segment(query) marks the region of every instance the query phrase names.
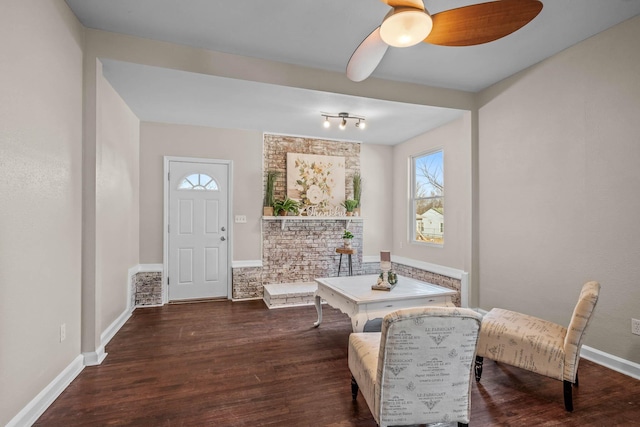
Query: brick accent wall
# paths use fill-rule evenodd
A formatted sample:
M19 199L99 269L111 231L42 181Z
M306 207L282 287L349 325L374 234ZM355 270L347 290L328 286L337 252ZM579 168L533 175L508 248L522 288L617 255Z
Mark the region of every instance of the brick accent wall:
M284 230L281 229L281 222L276 220L263 220L263 272L262 279L264 284L300 282L311 282L318 277L324 277L337 276L340 255L335 252L335 248L344 246L341 236L344 231L345 220L338 220L320 219L311 221L307 220L288 220ZM352 256L353 274L360 274L362 261L362 221L352 221L348 229L356 236L352 240L352 246L357 252ZM343 254L341 275L345 275L348 270L348 256Z
M345 221L320 219L311 221L288 219L284 230L281 229L281 220L263 220L263 268L234 268L232 277L233 299L263 298L263 284L287 283L312 281L316 277L337 276L339 255L334 248L343 246L341 236L345 227ZM266 184L266 171L275 170L281 172L274 186L274 195L278 200L286 197L286 169L287 153L300 153L317 155L338 156L345 158L345 190L347 199L353 197L352 176L360 170L360 144L349 142L281 135L265 134L263 141L263 185ZM352 258L354 274L361 274L362 246L362 221L352 221L349 229L355 236L352 244L357 252ZM348 272L348 257L344 255L341 274Z
M240 268L232 268L232 297L234 300L239 299L251 299L262 298L263 294L262 269L261 267L244 267Z
M279 135L265 134L263 142L263 173L263 189L266 184L266 171L275 170L281 172L274 186L274 196L278 199L284 198L286 194L286 169L287 153L300 153L317 155L340 156L345 158L345 190L348 199L353 197L353 186L352 179L354 174L360 171L360 144L357 143Z
M310 221L300 220L288 220L284 230L281 230L281 221L263 220L263 267L262 282L268 284L312 281L316 277L337 276L339 255L335 253L335 248L343 246L341 236L345 228L345 220L318 220ZM266 134L264 138L264 179L266 183L266 171L277 170L280 174L276 182L274 196L283 199L286 195L286 169L287 153L300 153L318 155L345 157L345 196L350 199L353 195L352 176L360 171L360 144L356 143L291 136ZM354 274L359 274L362 256L362 222L353 221L349 228L355 236L352 245L357 252L352 258ZM347 272L347 256L343 256L343 266Z
M162 272L139 272L133 276L135 283L135 302L134 306L161 305L162 303Z

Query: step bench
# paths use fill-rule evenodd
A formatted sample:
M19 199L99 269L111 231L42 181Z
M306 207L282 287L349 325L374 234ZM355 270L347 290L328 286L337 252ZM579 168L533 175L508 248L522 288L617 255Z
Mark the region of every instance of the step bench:
M297 282L293 283L270 284L264 285L264 291L263 300L269 309L310 305L315 305L315 300L314 295L317 289L317 284L314 282Z

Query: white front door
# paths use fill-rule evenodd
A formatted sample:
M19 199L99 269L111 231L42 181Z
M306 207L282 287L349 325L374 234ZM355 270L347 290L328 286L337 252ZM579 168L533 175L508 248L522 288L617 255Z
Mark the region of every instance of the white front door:
M169 164L168 263L168 293L169 301L218 297L227 297L228 287L228 229L229 165L224 163L205 163L171 160Z

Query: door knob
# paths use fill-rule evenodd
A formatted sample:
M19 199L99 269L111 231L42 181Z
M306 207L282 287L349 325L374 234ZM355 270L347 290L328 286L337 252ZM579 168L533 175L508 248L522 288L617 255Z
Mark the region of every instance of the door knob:
M226 239L223 235L220 239L221 241L225 241Z
M221 231L226 231L226 228L225 227L221 227Z

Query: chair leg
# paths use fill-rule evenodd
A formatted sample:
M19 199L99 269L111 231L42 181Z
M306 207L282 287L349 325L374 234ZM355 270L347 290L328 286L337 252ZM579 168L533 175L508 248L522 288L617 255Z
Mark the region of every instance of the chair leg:
M572 383L569 381L565 380L563 381L564 397L564 402L566 411L571 412L573 411L572 392Z
M483 367L483 357L481 356L476 356L475 363L474 372L475 370L475 376L476 382L479 382L481 378Z
M465 423L458 422L458 427L468 427L468 425L469 424Z
M576 370L575 381L574 385L577 387L579 386L578 374L578 370L577 372Z
M351 387L352 399L355 400L357 399L357 396L359 388L357 383L355 379L352 374L351 379Z

